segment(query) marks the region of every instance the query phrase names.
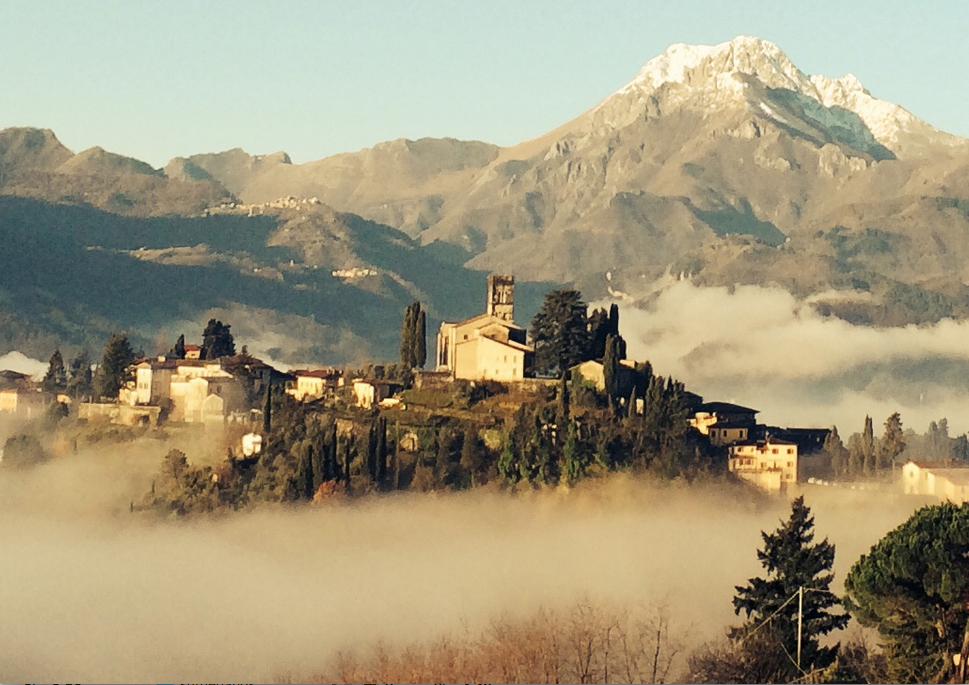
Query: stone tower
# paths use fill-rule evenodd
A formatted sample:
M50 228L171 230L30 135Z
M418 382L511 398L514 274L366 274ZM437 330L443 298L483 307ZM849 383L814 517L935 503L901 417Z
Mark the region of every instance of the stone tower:
M490 274L487 280L488 291L487 298L487 313L507 322L513 322L514 298L514 277L510 275Z

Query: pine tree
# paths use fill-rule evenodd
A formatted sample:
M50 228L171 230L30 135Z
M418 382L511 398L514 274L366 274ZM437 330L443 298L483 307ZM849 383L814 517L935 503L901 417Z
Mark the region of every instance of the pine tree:
M64 391L67 385L67 374L63 358L59 349L56 348L49 361L48 369L42 383L43 391L50 393L54 393Z
M175 344L171 351L170 356L176 359L184 359L186 355L184 334L180 334L177 339Z
M883 466L895 466L898 458L906 448L900 415L898 412L894 412L885 422L885 432L879 444L879 450L880 461L885 462Z
M76 400L91 394L92 390L92 374L90 358L86 349L82 349L75 358L71 361L70 368L70 373L67 388L67 392Z
M771 634L775 636L781 648L792 658L785 674L789 682L814 669L827 667L836 656L837 646L821 647L818 639L834 630L844 628L849 620L849 615L832 613L831 609L840 606L840 601L830 590L835 548L827 539L814 544L814 519L802 496L792 500L791 517L772 533L761 532L765 547L756 554L766 573L766 578L751 578L746 586L736 586L737 594L733 600L735 613L744 612L747 620L744 625L731 631L731 638L742 640L767 620L771 623ZM798 607L803 606L802 617L800 671L795 664L798 644Z
M849 452L844 446L841 440L836 426L832 426L825 440L822 450L829 458L831 471L836 478L846 478L849 472Z
M227 356L232 356L236 354L233 337L231 333L231 326L227 325L216 319L210 319L203 333L203 342L200 355L202 359L212 360Z
M106 343L94 382L96 395L101 398L117 398L119 391L131 376L130 366L134 359L134 354L125 334L114 334Z
M540 373L561 373L587 358L589 347L589 336L586 306L579 291L572 289L561 289L548 292L539 311L532 320L530 334L535 346L535 370Z
M852 566L845 581L846 605L860 624L879 630L887 659L889 682L966 682L969 657L969 604L969 506L946 503L921 508L904 523L887 534ZM953 656L959 654L959 667L955 668Z

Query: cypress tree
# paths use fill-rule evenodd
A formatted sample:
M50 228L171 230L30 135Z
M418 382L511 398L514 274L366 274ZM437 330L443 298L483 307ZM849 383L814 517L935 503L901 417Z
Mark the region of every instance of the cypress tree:
M334 480L339 479L340 475L339 466L337 460L337 450L338 446L337 439L337 428L335 420L329 434L329 438L326 442L326 459L324 463L324 473L326 480Z
M564 470L563 477L566 483L571 484L581 475L582 463L579 452L578 435L577 427L574 421L569 420L567 430L562 452L564 464Z
M438 434L438 448L436 454L434 465L434 473L435 487L441 489L449 485L451 480L451 449L452 435L449 428L443 427Z
M863 469L865 474L872 474L875 470L875 450L872 418L866 414L864 427L862 435L862 441L861 445L863 457Z
M271 431L272 421L272 386L271 383L266 386L263 411L263 431L267 439Z
M352 456L350 440L345 440L344 445L343 467L344 471L343 475L346 486L349 489L351 478L351 464Z
M315 459L312 445L308 444L302 452L297 472L297 487L300 495L306 499L312 499L316 488L313 487L314 479L314 470L313 463Z
M633 387L629 396L626 414L627 418L631 421L633 421L637 415L636 408L636 404L637 396L635 387Z
M186 354L185 345L185 339L184 334L180 334L177 339L175 344L170 354L173 358L178 359L184 359Z
M606 339L605 353L603 360L604 390L610 405L613 406L617 395L619 361L616 355L616 336L609 334Z
M503 439L502 448L497 465L497 470L500 475L507 480L514 482L518 481L518 467L513 438L511 432L505 432Z
M386 475L387 465L386 417L379 417L377 421L376 430L376 439L375 458L376 462L375 475L375 480L381 484L384 480Z
M367 468L371 481L376 481L377 477L377 442L376 431L377 433L376 421L372 421L369 426L367 444Z
M424 310L420 308L417 315L415 327L415 345L414 349L415 365L420 368L424 368L427 358L426 323L426 315Z
M401 330L400 347L400 362L403 368L408 370L412 369L416 364L415 351L416 344L415 335L419 305L419 303L415 302L405 308Z
M567 381L568 371L560 377L557 400L556 423L560 430L569 421L570 415L570 401L568 383Z
M481 470L483 461L478 442L478 432L473 425L469 424L466 428L463 438L460 460L460 465L462 469L467 476L467 484L471 487L477 486L477 474Z
M312 482L313 480L312 491L315 493L321 484L328 479L327 474L326 464L328 452L328 447L322 437L314 450L311 443L310 447L312 456Z

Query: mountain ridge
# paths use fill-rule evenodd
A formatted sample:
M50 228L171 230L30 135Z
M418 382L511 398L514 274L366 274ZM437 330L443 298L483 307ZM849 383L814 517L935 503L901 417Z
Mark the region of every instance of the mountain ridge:
M296 165L285 152L253 156L239 148L172 159L162 170L96 149L73 156L49 131L10 129L0 132L0 192L59 203L82 203L128 217L250 212L289 195L299 205L273 214L278 230L264 236L266 242L291 251L294 269L369 268L376 259L392 277L378 286L353 286L379 298L393 290L396 301L436 291L428 296L432 311L447 314L441 298L474 274L489 270L515 273L520 279L578 285L590 299L612 296L644 301L664 279L687 278L701 285L776 284L829 313L857 323L895 325L969 314L969 141L935 129L900 106L873 97L853 75L831 78L803 73L773 42L745 36L714 46L675 45L646 63L626 85L550 132L510 147L450 138L400 139ZM241 265L288 277L287 262L262 263L258 246L211 253L183 241L131 258ZM398 241L423 266L405 275L390 268Z

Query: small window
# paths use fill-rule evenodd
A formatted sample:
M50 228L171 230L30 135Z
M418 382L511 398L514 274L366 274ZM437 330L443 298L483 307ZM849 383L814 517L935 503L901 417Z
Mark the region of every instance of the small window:
M788 468L792 468L793 466L793 462L788 461L787 464Z
M793 454L793 448L787 448L787 454Z
M772 450L772 454L778 454L778 450L777 448L773 448Z

